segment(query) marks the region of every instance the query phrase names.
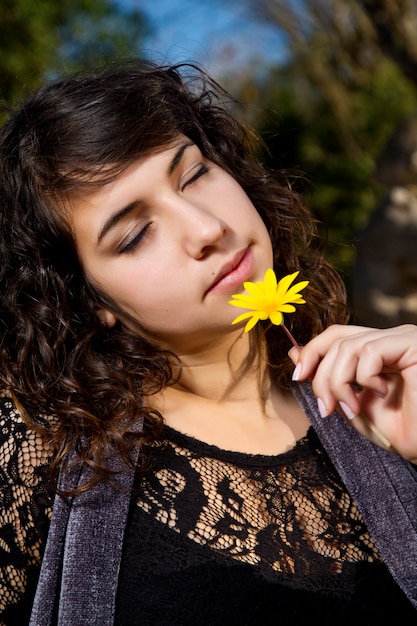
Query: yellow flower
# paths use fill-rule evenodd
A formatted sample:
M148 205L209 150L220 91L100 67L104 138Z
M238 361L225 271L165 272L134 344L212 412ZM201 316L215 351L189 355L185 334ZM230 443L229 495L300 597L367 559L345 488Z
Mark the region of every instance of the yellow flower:
M305 301L299 292L306 287L309 281L302 281L290 287L291 284L298 274L298 271L284 277L277 283L276 275L270 267L266 272L263 281L254 282L245 282L243 285L248 294L238 294L232 295L233 300L228 301L230 304L241 308L251 309L251 311L242 314L233 320L232 324L238 323L246 319L249 319L245 327L244 331L249 332L256 324L260 320L265 320L269 318L274 325L283 325L283 313L295 312L295 308L294 304L303 304Z

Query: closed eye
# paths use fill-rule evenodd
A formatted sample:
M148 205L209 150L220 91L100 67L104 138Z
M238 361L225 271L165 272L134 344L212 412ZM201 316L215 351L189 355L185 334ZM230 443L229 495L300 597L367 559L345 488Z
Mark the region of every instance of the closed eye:
M130 238L124 241L118 248L119 254L127 254L133 252L142 242L149 233L149 230L152 224L151 221L142 229L135 235Z
M195 173L187 180L185 182L182 187L182 190L186 189L187 187L191 185L198 180L198 179L209 171L209 168L204 165L201 165Z

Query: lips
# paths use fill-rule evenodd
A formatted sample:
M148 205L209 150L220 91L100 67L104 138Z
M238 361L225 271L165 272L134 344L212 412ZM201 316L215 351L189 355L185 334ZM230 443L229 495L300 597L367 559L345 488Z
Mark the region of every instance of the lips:
M231 287L236 287L240 285L250 277L253 265L253 259L249 247L244 250L239 252L228 262L223 265L212 284L206 292L206 294L210 292L225 292L229 291Z

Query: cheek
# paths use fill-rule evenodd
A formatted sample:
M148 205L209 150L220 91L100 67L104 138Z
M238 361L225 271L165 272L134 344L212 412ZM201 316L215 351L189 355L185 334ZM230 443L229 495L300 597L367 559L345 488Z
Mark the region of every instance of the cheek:
M252 202L243 189L235 182L236 186L234 190L234 202L230 201L230 206L232 207L234 218L238 220L238 223L244 220L251 224L259 232L263 232L269 239L269 235L263 221Z
M181 309L184 300L180 285L159 266L150 266L149 270L145 272L141 269L136 268L134 264L131 269L126 268L122 271L117 272L114 270L98 278L97 282L101 288L116 304L143 323L153 322L164 318L168 315L177 314Z

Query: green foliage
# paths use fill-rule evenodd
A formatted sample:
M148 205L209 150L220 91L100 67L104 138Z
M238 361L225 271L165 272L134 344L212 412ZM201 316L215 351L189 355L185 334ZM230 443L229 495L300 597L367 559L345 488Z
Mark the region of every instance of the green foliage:
M141 42L149 33L143 14L135 10L124 12L117 4L102 0L88 0L88 5L94 2L95 10L80 9L71 13L70 18L59 28L60 48L60 55L65 63L70 65L71 69L79 70L85 67L105 64L118 57L128 57L137 53Z
M319 90L300 78L296 68L289 66L276 69L259 88L260 108L269 110L267 118L258 119L255 124L267 143L270 154L264 157L268 166L301 172L305 176L297 183L313 212L323 225L323 234L328 237L327 257L343 274L349 287L351 269L355 253L355 241L359 231L380 198L384 190L374 179L375 162L398 122L417 109L417 93L414 85L409 82L392 63L383 60L368 77L366 88L352 85L349 90L349 131L353 139L354 149L348 149L336 120Z
M8 103L12 103L40 84L47 74L52 75L79 69L90 64L102 64L113 58L135 54L141 42L148 32L147 25L141 12L134 10L125 11L114 0L31 0L2 0L0 7L0 95Z

